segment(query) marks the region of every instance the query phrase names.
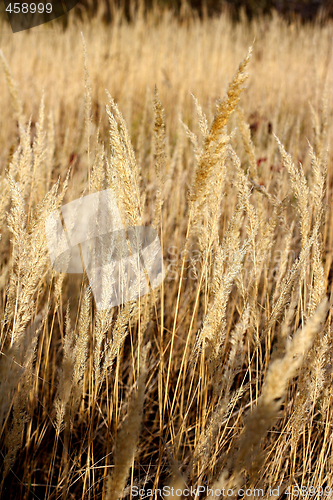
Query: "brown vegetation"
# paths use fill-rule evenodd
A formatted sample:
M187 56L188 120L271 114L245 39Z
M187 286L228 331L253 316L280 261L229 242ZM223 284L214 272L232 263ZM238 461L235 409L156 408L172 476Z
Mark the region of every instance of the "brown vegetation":
M214 19L190 17L182 26L169 12L152 11L146 18L139 13L130 25L118 13L112 27L103 26L99 17L82 24L70 13L65 31L56 22L13 35L7 25L1 26L0 161L1 188L0 207L0 313L1 317L0 404L1 496L5 499L102 499L130 498L132 486L144 489L149 499L166 484L181 489L206 485L213 489L232 488L236 499L238 489L263 488L262 498L286 498L285 494L298 484L307 499L320 497L320 489L333 492L332 434L333 398L331 387L333 374L331 294L332 290L332 154L328 148L333 134L331 90L332 86L331 26L287 24L275 14L271 20L259 18L249 25L244 19L236 29L227 15ZM158 228L167 275L161 286L139 299L105 311L97 310L87 276L59 273L51 268L44 223L51 212L85 194L113 188L123 219L129 225L146 224ZM279 496L271 496L269 488L279 488Z

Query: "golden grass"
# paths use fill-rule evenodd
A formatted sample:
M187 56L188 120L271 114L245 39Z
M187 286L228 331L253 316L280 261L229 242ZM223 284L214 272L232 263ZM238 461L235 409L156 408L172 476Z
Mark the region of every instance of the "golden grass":
M191 498L217 497L217 489L245 490L261 489L263 499L280 498L298 484L307 499L321 496L309 486L333 493L332 431L332 337L330 300L332 289L332 156L329 146L332 135L331 26L287 24L276 16L233 25L227 16L199 21L190 17L183 23L156 9L145 17L140 13L131 25L118 16L112 26L103 26L98 18L80 24L71 14L65 31L56 22L13 35L6 24L0 26L0 97L1 233L0 243L1 377L0 382L1 498L29 499L134 498L139 488L150 498L168 497L162 487L175 488L170 496L181 497L183 489L206 485L214 491L196 491ZM158 230L167 276L160 286L139 299L108 310L97 310L87 276L59 273L51 268L45 232L45 219L65 203L107 188L114 192L124 225L151 225ZM279 488L278 497L269 490Z

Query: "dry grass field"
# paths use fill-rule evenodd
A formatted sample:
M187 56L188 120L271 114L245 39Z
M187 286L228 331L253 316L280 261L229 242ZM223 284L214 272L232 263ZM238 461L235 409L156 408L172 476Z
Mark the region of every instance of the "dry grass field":
M333 498L333 381L331 292L333 278L332 163L332 25L287 23L275 15L233 25L228 16L201 20L184 11L181 22L156 8L146 16L139 12L130 25L119 13L111 26L102 24L100 18L76 20L70 12L66 29L58 21L14 34L6 22L0 24L0 333L0 408L1 498L17 500L152 498L246 498L285 499ZM108 189L113 190L125 226L143 225L156 227L162 247L166 277L160 286L136 300L104 310L98 309L86 274L60 273L51 266L44 221L63 205L84 196Z

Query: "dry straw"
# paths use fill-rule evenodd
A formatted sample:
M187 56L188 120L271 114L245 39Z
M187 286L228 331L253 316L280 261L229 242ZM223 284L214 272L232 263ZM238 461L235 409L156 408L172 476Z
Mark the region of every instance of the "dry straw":
M156 498L163 485L179 488L263 488L268 499L269 487L280 487L280 493L297 484L333 488L332 435L332 317L326 297L332 292L332 162L328 146L331 134L331 27L286 25L277 17L233 25L225 13L216 19L188 17L181 24L168 12L145 12L128 22L115 6L112 29L95 20L90 26L79 24L83 39L69 15L67 28L39 44L51 25L36 37L25 31L11 44L12 32L1 26L1 77L7 86L0 95L0 111L5 125L0 130L0 184L0 308L1 312L0 405L1 497L6 498L66 498L115 499L133 496L132 486L146 491L147 498ZM113 284L112 274L103 273L100 302L107 308L98 309L86 275L59 273L51 267L44 221L65 203L110 188L118 205L124 227L152 225L158 230L167 274L162 286L132 301L109 309L107 299ZM232 75L224 98L213 107L226 75ZM235 54L247 54L235 72ZM107 94L106 110L102 104L105 86L113 90ZM251 59L251 83L244 91ZM257 43L248 50L248 43L256 35ZM48 79L58 83L42 89Z

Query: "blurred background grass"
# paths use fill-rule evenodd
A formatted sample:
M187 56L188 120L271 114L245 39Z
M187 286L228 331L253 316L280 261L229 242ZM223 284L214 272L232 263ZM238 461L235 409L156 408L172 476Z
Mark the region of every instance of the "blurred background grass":
M108 23L113 20L117 11L121 10L124 14L127 20L134 19L138 9L142 9L147 13L155 7L164 8L171 10L181 19L187 17L190 13L195 16L214 16L219 15L223 12L228 11L232 16L233 21L240 21L243 14L249 19L263 14L270 15L275 11L282 15L287 20L294 20L298 18L303 22L311 22L317 17L323 22L333 16L333 0L80 0L75 8L75 15L81 17L86 14L90 17L96 16L99 11L103 10L103 20ZM3 1L0 4L0 16L7 20ZM66 22L65 15L61 22Z

